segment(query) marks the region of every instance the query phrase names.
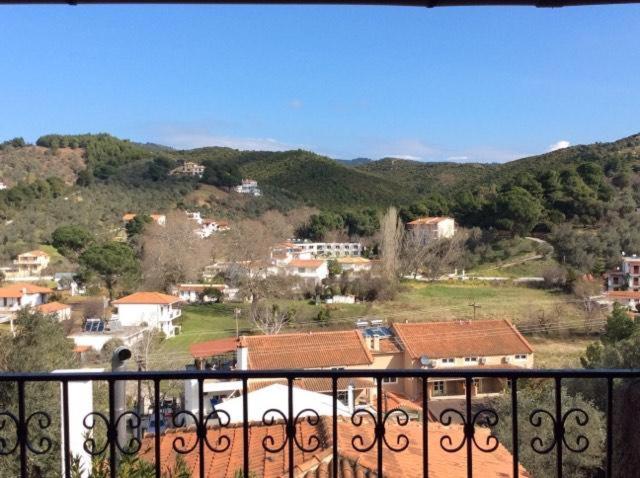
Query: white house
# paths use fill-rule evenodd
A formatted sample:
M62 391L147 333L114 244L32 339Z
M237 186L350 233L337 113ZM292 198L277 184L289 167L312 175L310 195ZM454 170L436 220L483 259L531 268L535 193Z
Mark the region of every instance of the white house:
M450 238L454 236L456 229L455 221L452 217L438 216L436 217L422 217L407 223L406 226L408 230L419 236L422 243L425 244L430 241L439 239Z
M185 161L185 162L170 172L170 175L193 176L196 177L202 177L205 170L205 166L200 164L189 161Z
M48 296L53 291L49 288L26 283L13 283L0 288L0 311L15 311L28 306L35 307L46 302Z
M372 263L369 259L362 257L341 257L336 260L340 265L343 271L350 271L354 273L367 272L371 271L372 267Z
M219 290L223 295L226 300L233 300L237 297L238 289L236 288L231 288L224 284L180 284L176 286L172 292L182 300L189 303L200 302L201 294L208 288L213 288ZM208 302L214 299L204 296L203 301Z
M71 308L69 305L54 301L36 306L35 309L37 311L47 315L53 315L57 318L58 322L62 322L71 318Z
M256 180L250 179L242 179L241 184L235 187L234 190L239 193L244 194L250 194L254 196L261 196L261 191Z
M623 291L627 290L632 291L640 291L640 258L635 254L631 256L623 256L621 267L617 267L615 270L609 271L605 274L607 282L607 291Z
M17 269L17 276L22 277L39 276L44 269L49 265L50 257L46 252L39 250L33 250L18 255L16 259L13 261L16 269Z
M294 259L285 266L287 275L294 275L305 279L312 280L317 284L329 276L329 272L326 260L312 259Z
M157 292L137 292L112 302L113 305L117 307L117 316L111 318L119 320L121 326L141 326L145 324L151 328L157 329L163 332L167 337L171 337L175 336L177 327L172 322L181 315L181 310L173 306L181 302L180 297L165 294Z

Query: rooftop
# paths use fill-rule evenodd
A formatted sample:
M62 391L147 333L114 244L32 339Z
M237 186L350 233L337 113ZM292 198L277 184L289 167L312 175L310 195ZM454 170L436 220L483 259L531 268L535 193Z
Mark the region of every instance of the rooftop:
M445 220L453 219L451 217L441 216L436 216L434 217L422 217L414 220L407 223L409 225L424 225L437 224Z
M333 437L330 417L322 417L317 421L300 420L296 425L299 442L312 449L318 439L318 448L312 452L304 452L294 446L294 476L309 478L330 477ZM389 478L422 478L422 425L413 421L404 426L400 426L392 420L388 420L386 440L395 446L403 444L402 433L409 441L409 447L396 453L383 446L383 474ZM339 417L337 440L339 463L339 477L354 477L377 476L377 450L375 446L365 452L360 452L353 448L352 439L357 435L362 436L364 445L374 441L374 423L365 418L360 427L356 427L348 418ZM272 446L276 447L285 440L285 423L280 422L270 425L252 423L249 428L249 442L250 464L252 475L268 478L288 475L288 450L286 446L282 452L272 453L264 449L263 444L269 435L274 439ZM458 424L445 427L437 423L430 423L428 436L429 454L429 477L434 478L462 478L467 476L465 453L448 453L441 448L441 441L450 437L453 443L458 443L464 439L464 428ZM243 464L242 426L231 425L225 428L209 429L207 433L208 442L213 444L225 442L223 435L231 439L229 448L219 453L205 453L205 476L233 478L241 472ZM512 456L501 444L493 453L484 453L473 447L473 460L474 476L493 477L511 476ZM160 457L163 471L171 472L176 462L176 456L173 446L174 442L187 449L195 445L197 438L195 430L190 429L170 430L160 438ZM142 458L151 462L154 460L154 437L145 437L140 453ZM182 456L190 472L197 474L199 455L194 452ZM484 443L488 439L489 429L477 427L475 433L477 442ZM520 477L525 478L530 476L521 466Z
M168 305L182 301L179 297L158 292L137 292L114 301L113 302L114 305L129 304L153 304Z
M307 259L293 259L287 266L293 267L308 268L312 268L316 269L320 267L324 264L325 260Z
M64 304L59 302L49 302L49 303L38 305L35 309L44 314L51 314L63 310L71 308L68 304Z
M393 323L393 329L402 344L414 360L424 356L431 358L462 357L469 356L490 356L534 353L528 342L517 330L512 324L505 320L478 320L471 321L426 322L412 323Z
M368 349L360 332L356 330L342 331L315 332L256 336L243 336L240 341L249 348L248 353L249 369L257 370L264 369L314 368L342 367L347 366L369 366L373 361L373 357Z
M0 298L20 298L27 294L37 294L39 293L44 294L53 293L52 289L28 283L11 283L13 284L8 284L0 288Z

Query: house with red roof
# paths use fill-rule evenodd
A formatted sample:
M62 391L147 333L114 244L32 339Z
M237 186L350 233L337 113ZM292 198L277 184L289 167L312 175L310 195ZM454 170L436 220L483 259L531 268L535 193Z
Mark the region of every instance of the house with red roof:
M31 283L10 283L0 288L0 310L5 311L16 311L26 306L35 307L45 303L49 295L53 292L51 288L39 286Z
M442 443L463 443L465 438L465 430L462 424L442 425L438 423L429 423L427 442L423 443L424 431L421 423L413 421L404 424L389 419L385 425L385 441L398 448L406 441L409 445L396 452L387 446L382 446L382 470L378 471L378 448L372 445L365 451L358 451L376 440L376 425L372 419L364 418L357 424L347 417L338 417L334 436L331 417L324 416L316 420L299 420L295 422L295 439L305 447L293 446L293 470L289 470L288 447L271 453L263 444L271 437L273 448L286 441L287 424L283 420L266 423L254 422L249 424L248 439L250 476L269 478L292 476L299 478L328 478L333 476L334 443L336 447L338 477L352 477L423 478L424 461L426 457L430 477L464 478L468 476L464 452L450 453L443 448ZM206 430L207 443L217 444L229 443L215 453L207 452L204 456L205 476L231 478L242 476L244 450L242 424L232 423L224 427L214 426ZM513 456L498 442L494 451L485 454L475 446L471 448L473 476L488 478L513 477ZM175 472L178 455L174 449L177 442L182 449L195 448L199 439L195 427L169 430L160 436L160 461L163 473L171 475ZM155 437L149 434L142 441L139 453L140 459L155 464ZM201 456L194 452L181 455L188 470L194 476L198 474ZM480 444L491 443L490 430L485 427L475 427L474 438ZM531 478L530 474L520 464L517 475L520 478ZM355 436L360 436L362 442L354 441ZM428 449L428 455L422 448Z
M34 309L46 315L54 315L59 322L71 319L71 308L69 305L54 301L39 305Z
M176 307L182 301L179 296L170 295L158 292L137 292L111 302L117 309L117 315L113 316L112 320L118 320L121 326L129 327L132 326L146 326L150 328L156 329L164 333L166 337L174 337L179 327L173 324L174 320L181 316L181 309Z
M483 368L501 369L533 368L534 352L530 344L508 320L478 320L473 321L420 322L410 323L394 323L391 327L400 347L404 350L404 369L418 369L479 370ZM456 378L439 378L428 381L428 393L431 398L449 398L465 395L465 380ZM506 386L505 378L478 378L473 381L472 396L487 396L502 393ZM418 381L413 379L402 379L404 395L415 398L422 396Z

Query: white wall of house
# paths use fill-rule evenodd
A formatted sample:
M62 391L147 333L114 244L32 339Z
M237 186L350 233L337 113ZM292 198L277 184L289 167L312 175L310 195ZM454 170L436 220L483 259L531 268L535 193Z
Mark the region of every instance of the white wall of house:
M317 284L329 276L329 272L328 267L326 261L322 263L322 265L316 268L310 267L298 267L288 266L288 273L305 279L309 279L314 280Z
M118 318L122 326L140 326L146 323L149 327L161 330L167 337L171 337L175 335L173 320L181 315L181 310L173 308L172 305L158 304L117 304L118 314Z

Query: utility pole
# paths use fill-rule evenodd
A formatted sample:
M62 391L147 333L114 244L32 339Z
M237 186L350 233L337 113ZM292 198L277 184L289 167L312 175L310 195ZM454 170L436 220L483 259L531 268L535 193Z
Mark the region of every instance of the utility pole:
M240 308L236 308L234 309L234 313L236 328L236 339L240 338L239 337L239 327L238 323L239 317L241 313L241 309Z
M473 307L473 319L475 322L476 316L476 310L482 307L478 304L477 303L474 299L474 302L468 306Z

